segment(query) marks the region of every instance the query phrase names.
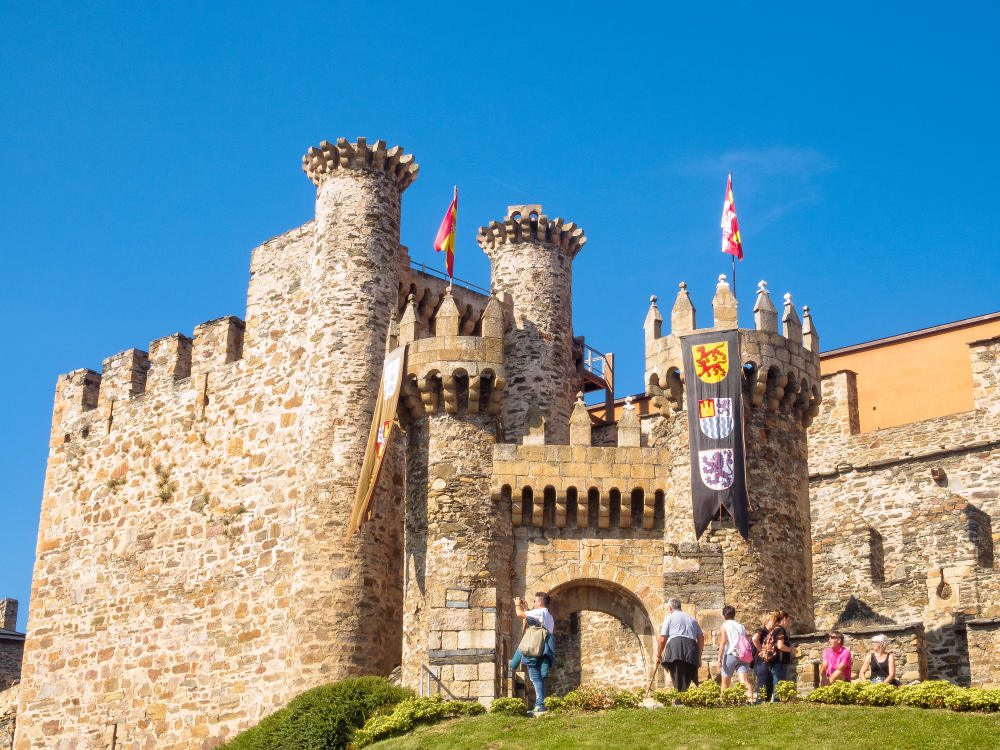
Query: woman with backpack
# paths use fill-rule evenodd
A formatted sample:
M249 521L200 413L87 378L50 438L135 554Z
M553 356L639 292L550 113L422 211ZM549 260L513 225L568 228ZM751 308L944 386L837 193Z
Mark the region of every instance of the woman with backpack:
M721 674L721 686L723 690L729 688L734 673L745 686L749 701L753 703L753 691L749 678L749 666L753 659L752 647L747 637L745 627L735 620L735 608L727 604L722 608L723 624L719 632L718 663Z
M772 701L778 700L772 693L777 683L786 679L789 664L795 651L790 642L787 630L790 619L789 615L783 610L777 610L774 614L774 625L771 634L775 650L775 657L770 666Z
M774 612L768 612L763 619L763 625L755 629L751 640L756 652L754 663L754 671L756 679L757 693L755 702L772 701L773 691L770 663L775 656L774 640L771 634L774 627Z

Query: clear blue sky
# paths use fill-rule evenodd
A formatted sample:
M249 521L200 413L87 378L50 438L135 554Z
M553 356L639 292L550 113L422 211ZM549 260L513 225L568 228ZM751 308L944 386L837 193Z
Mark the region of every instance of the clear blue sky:
M679 281L686 281L705 325L716 277L730 268L720 249L719 223L727 170L731 170L747 257L737 269L742 322L750 323L755 281L767 279L777 305L786 290L812 310L825 349L995 311L998 244L997 3L760 4L611 4L519 5L351 3L30 3L0 2L0 239L6 283L0 301L8 335L6 346L0 593L22 601L19 628L24 629L56 376L79 367L98 369L106 356L223 315L243 316L251 248L313 217L314 188L300 170L301 154L323 139L367 137L401 145L422 165L419 179L404 195L402 237L415 261L443 266L430 247L455 183L461 190L456 275L488 285L488 261L475 242L476 227L502 217L508 204L534 203L585 228L589 241L575 262L574 327L597 349L617 352L619 394L642 390L642 325L651 293L669 310Z

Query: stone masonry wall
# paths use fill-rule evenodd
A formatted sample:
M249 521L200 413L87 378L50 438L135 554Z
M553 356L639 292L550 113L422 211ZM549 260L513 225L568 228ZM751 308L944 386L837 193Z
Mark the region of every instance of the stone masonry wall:
M896 677L903 685L927 679L926 648L923 626L919 623L840 629L844 636L844 646L852 653L852 679L858 679L865 657L874 650L870 639L877 634L887 635L886 650L895 657ZM789 633L792 646L798 648L797 656L793 657L788 674L790 679L794 679L800 691L811 689L819 686L820 674L819 670L824 650L828 647L828 631L809 633L799 635L793 632Z
M765 611L781 608L789 612L797 629L813 629L811 546L806 441L806 430L820 405L818 338L807 307L803 324L787 294L779 331L779 317L764 283L760 283L754 311L755 330L739 329L741 375L743 381L744 437L749 505L749 540L744 540L726 517L713 525L704 541L721 545L724 574L724 600L738 609L744 621L758 621ZM644 324L647 392L660 417L648 434L649 446L669 446L672 452L669 471L672 492L687 505L679 529L691 528L691 485L683 356L686 334L713 329L698 329L686 284L682 283L670 315L671 333L663 335L663 319L654 296ZM735 329L738 303L723 275L713 298L714 330Z
M966 622L968 650L971 668L970 683L975 686L990 689L1000 688L1000 618L977 618Z
M478 697L487 701L501 694L501 603L510 606L509 574L510 545L509 516L496 506L489 492L496 417L491 415L455 415L444 413L429 416L408 426L408 455L410 470L407 477L406 588L404 629L403 684L418 685L422 664L436 671L445 688L458 698Z
M852 623L877 625L919 620L926 630L928 676L969 683L972 671L984 672L974 665L975 651L967 641L965 619L1000 616L1000 575L994 550L1000 540L1000 453L1000 424L995 407L998 340L973 344L970 351L977 402L973 411L861 434L856 427L857 396L854 373L842 372L823 378L823 409L810 436L810 484L814 553L814 583L817 626L830 627Z
M493 292L512 305L505 341L504 354L509 383L502 410L506 439L518 441L525 433L525 420L531 406L539 409L545 417L545 441L556 444L568 442L568 423L578 382L573 361L572 292L572 261L586 240L582 232L571 223L563 227L561 218L551 222L541 213L541 206L510 206L505 220L480 229L479 243L492 262L491 281Z
M181 747L194 738L220 740L274 710L297 692L288 647L296 638L290 623L292 565L299 536L294 520L299 492L296 418L303 385L289 374L304 350L293 329L272 340L260 327L245 343L246 358L232 359L227 335L236 325L225 318L195 338L190 364L184 363L184 337L168 337L153 343L144 391L99 405L86 370L60 378L42 507L19 711L17 747L104 747L108 726L116 726L120 747ZM309 239L294 231L277 244L291 258L309 251ZM250 300L256 301L272 285L264 272L252 278ZM107 361L101 391L109 392L116 381L115 357Z
M569 617L557 619L555 635L558 644L557 663L545 685L550 694L563 695L579 686L605 686L623 689L645 688L649 681L649 658L640 639L631 626L614 616L601 612L584 610ZM530 681L526 680L529 696L533 694Z
M102 374L81 369L60 378L57 387L18 712L17 748L105 748L112 733L118 748L211 748L269 713L306 688L360 671L385 672L399 660L401 609L401 469L394 470L375 503L372 521L347 546L343 542L343 501L359 470L346 455L359 424L369 424L374 391L369 366L349 370L346 361L381 362L388 322L369 322L370 338L338 338L336 330L318 329L321 321L353 325L367 314L370 296L339 296L330 289L355 289L354 279L377 263L394 270L405 257L398 244L398 196L403 186L397 152L390 166L400 187L386 187L363 166L359 179L317 199L326 229L313 222L264 244L253 253L246 322L225 317L196 328L193 340L178 334L154 341L148 354L132 349L105 361ZM323 379L342 361L346 362L343 383ZM316 234L339 242L342 254L326 249ZM386 280L386 300L395 300L397 282ZM353 227L334 228L339 210ZM338 308L331 320L323 308Z
M0 692L0 750L12 750L13 746L14 732L16 724L16 707L20 686L15 686Z
M5 690L20 680L21 676L24 645L24 640L20 638L11 638L0 636L0 691Z

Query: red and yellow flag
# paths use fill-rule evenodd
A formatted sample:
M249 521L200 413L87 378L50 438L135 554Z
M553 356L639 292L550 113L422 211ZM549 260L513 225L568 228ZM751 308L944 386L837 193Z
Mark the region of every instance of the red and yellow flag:
M434 249L439 252L446 251L446 266L449 277L453 277L455 239L457 216L457 187L456 185L453 199L438 230L434 243Z
M732 177L730 172L728 179L726 195L721 222L722 234L722 252L732 255L739 259L743 259L743 249L734 203L732 184Z

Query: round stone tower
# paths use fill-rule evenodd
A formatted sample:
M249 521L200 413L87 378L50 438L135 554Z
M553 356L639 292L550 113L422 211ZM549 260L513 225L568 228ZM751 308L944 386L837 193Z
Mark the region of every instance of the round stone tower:
M757 624L765 612L780 608L791 614L793 631L808 632L814 628L807 452L807 428L818 409L821 398L818 337L807 309L802 324L787 294L780 332L778 314L769 297L765 282L761 282L755 307L755 330L739 329L740 359L743 369L743 408L746 473L749 502L749 539L744 540L726 513L712 523L699 542L721 554L723 575L722 601L736 606L738 618L749 626ZM671 468L677 493L670 500L666 533L673 538L693 537L687 406L682 360L685 334L737 328L737 302L724 276L720 278L713 303L715 320L712 328L696 329L695 312L683 283L671 314L671 334L660 336L662 320L654 300L646 321L646 390L663 418L654 430L649 443L676 445L677 459Z
M404 385L407 452L403 652L403 684L415 688L433 672L431 689L437 693L438 685L459 698L476 697L486 702L501 694L504 656L502 634L510 632L511 623L502 621L511 597L509 567L513 555L509 509L493 499L490 488L500 406L505 383L503 375L503 313L498 301L491 297L481 317L480 335L459 336L459 311L449 292L445 294L433 320L434 336L415 340L418 312L411 296L400 323L400 344L408 344L407 378Z
M345 542L345 528L352 508L381 373L391 312L396 304L400 266L404 259L399 240L401 195L417 176L418 166L398 146L387 150L383 140L369 146L362 137L352 144L345 139L311 148L303 158L303 169L317 188L306 346L301 365L305 382L300 430L302 446L298 466L302 490L298 523L300 530L290 608L297 638L289 647L300 683L313 684L353 675L383 673L393 666L399 654L398 620L402 597L391 570L394 550L391 494L402 468L384 465L380 493L373 502L373 519ZM397 503L395 527L401 526Z
M579 383L573 360L572 294L572 261L586 241L583 230L558 218L551 222L538 205L509 206L506 218L479 229L478 242L492 262L491 282L493 291L512 312L504 339L504 352L509 382L502 411L506 441L519 441L526 433L525 423L529 410L536 407L545 421L545 443L566 444L569 439L569 420Z

